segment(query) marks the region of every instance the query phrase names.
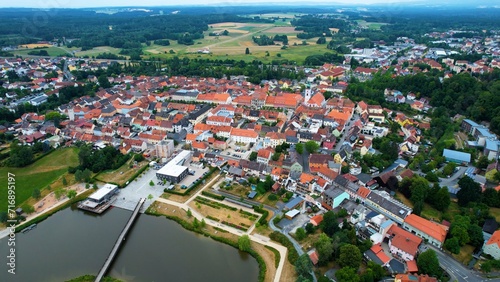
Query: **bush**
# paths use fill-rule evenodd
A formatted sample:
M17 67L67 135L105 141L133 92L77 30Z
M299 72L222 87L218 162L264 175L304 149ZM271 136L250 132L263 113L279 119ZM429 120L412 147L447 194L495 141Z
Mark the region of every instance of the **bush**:
M274 194L269 194L268 196L268 200L272 201L276 201L278 200L278 196Z
M283 234L277 231L275 231L271 233L269 237L270 239L279 243L286 247L288 250L287 260L294 266L299 256L297 251L290 240Z
M254 211L258 213L262 214L258 222L261 225L267 225L267 218L269 214L269 212L268 211L264 209L259 207L260 206L253 206Z
M212 198L218 200L222 201L226 198L224 196L211 193L206 191L202 191L201 194L204 196Z

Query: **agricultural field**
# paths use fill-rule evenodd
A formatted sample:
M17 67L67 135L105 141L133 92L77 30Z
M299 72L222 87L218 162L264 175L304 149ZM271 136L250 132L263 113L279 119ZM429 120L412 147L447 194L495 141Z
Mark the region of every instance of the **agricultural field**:
M380 30L382 26L387 25L387 23L369 22L367 22L363 20L359 20L357 21L361 28L367 28L371 30Z
M152 45L144 48L144 53L149 57L166 58L176 56L195 58L224 59L244 60L245 61L259 60L266 62L283 59L302 63L307 56L314 54L321 54L327 52L326 45L320 45L316 44L317 38L313 38L306 40L299 39L295 36L298 32L291 26L277 26L273 24L237 23L220 23L211 25L209 30L205 32L205 38L196 40L194 45L189 46L181 45L171 41L171 45L167 46ZM283 50L281 43L277 42L277 45L259 46L252 41L252 36L257 36L266 35L271 37L278 34L281 35L287 35L289 42L288 48ZM226 30L230 33L226 36L209 36L208 34L214 32L221 32ZM198 50L206 50L210 52L209 54L203 54L198 52ZM246 48L249 48L250 54L245 54ZM173 50L176 53L171 54L169 50ZM303 45L304 40L308 45Z
M101 47L96 47L90 50L83 51L79 51L79 50L75 52L75 56L80 57L87 56L89 57L96 56L99 54L106 53L110 53L118 55L121 49L120 48L116 48L109 46L99 46Z
M15 175L15 187L16 205L18 206L31 197L34 189L37 188L41 190L45 189L48 185L59 179L66 174L69 166L74 166L78 165L78 148L65 148L61 149L58 149L32 164L22 168L2 167L0 169L0 182L6 184L0 186L0 195L7 195L8 172ZM0 211L6 211L8 206L7 197L0 197Z

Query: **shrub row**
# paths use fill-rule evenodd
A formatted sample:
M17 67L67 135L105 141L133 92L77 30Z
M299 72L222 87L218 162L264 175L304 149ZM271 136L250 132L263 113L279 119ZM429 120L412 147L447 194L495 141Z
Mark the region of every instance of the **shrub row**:
M258 218L259 217L254 214L246 211L245 211L241 209L240 209L239 213L240 211L241 214L246 216L252 220L254 220Z
M218 222L221 221L219 219L209 215L206 216L206 217L211 220Z
M221 202L212 201L206 198L200 197L199 196L195 198L195 201L201 203L218 209L221 208L227 209L233 211L237 211L237 208L220 203Z
M267 218L269 214L269 212L268 211L264 209L259 207L260 206L253 206L254 211L258 213L262 214L258 222L261 225L267 225Z
M202 191L201 194L204 196L209 197L214 199L219 200L221 201L225 199L225 196L214 194L206 191Z
M226 221L222 221L221 223L234 228L241 230L246 232L248 229L242 226L237 225Z
M288 250L287 260L294 266L299 256L297 251L290 240L283 234L277 231L275 231L270 234L270 239L275 241L281 244L287 248Z
M281 257L279 251L275 249L274 248L269 246L265 246L265 248L266 248L273 252L274 253L275 263L275 267L278 268Z
M238 243L226 238L215 236L217 235L210 234L204 231L199 229L195 229L191 223L183 220L175 216L167 215L163 215L168 219L170 219L180 224L184 228L188 230L193 231L213 239L220 242L227 244L237 249L239 249ZM259 266L259 270L258 281L260 282L264 282L267 269L266 265L262 257L254 250L251 250L247 252L257 260ZM148 209L145 213L156 216L162 216L160 213L152 212ZM215 228L216 230L227 233L227 231L223 230L219 228Z

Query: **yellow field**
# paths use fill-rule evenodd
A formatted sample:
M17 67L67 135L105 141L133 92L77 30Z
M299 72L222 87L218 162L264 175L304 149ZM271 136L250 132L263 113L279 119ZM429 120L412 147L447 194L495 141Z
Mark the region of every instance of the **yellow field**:
M39 48L47 47L51 47L54 45L48 44L23 44L25 45L20 45L19 48L26 48L30 49Z

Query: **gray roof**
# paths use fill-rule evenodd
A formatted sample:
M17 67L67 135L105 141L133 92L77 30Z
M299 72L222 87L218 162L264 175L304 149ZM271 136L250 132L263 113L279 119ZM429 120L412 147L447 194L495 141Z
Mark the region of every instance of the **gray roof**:
M389 197L385 197L381 195L375 191L373 191L367 196L367 200L368 199L382 208L391 212L391 213L404 220L406 217L411 211L412 210L408 207L407 207L393 199Z
M299 197L295 197L297 198L292 199L288 202L285 204L285 208L287 209L291 209L298 205L299 204L303 201L303 198Z
M365 183L369 182L372 178L373 177L369 175L364 173L359 173L361 174L356 175L356 178L358 178L358 180L364 183Z
M341 195L343 193L345 193L344 190L341 189L336 187L331 187L331 186L323 192L328 197L334 199Z
M484 233L492 234L498 229L499 225L496 221L495 219L489 218L491 219L486 219L482 229Z

